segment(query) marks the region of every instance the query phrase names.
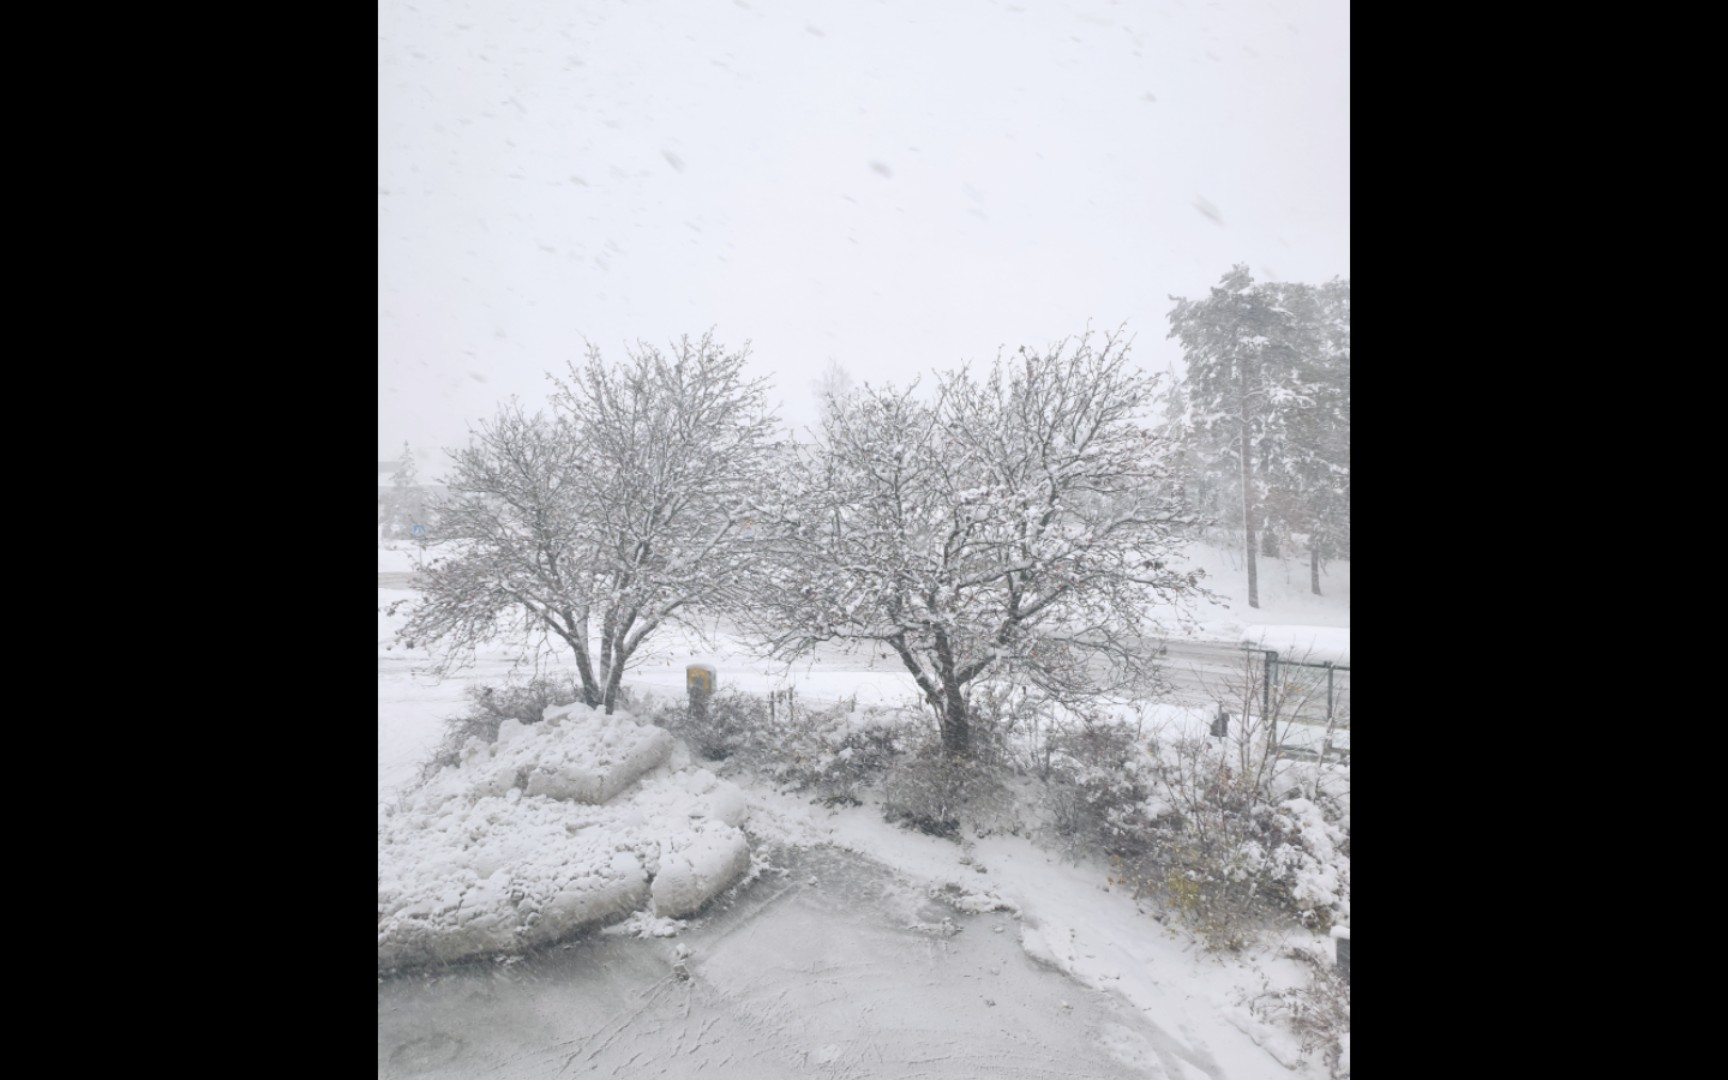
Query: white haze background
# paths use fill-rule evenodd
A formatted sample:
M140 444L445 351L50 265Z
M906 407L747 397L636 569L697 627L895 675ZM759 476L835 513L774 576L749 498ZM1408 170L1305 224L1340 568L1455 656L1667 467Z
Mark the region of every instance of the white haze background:
M578 357L590 340L615 359L638 338L659 344L712 327L733 347L752 340L756 373L773 377L789 425L814 423L812 384L832 359L859 380L905 382L918 373L1125 322L1137 335L1136 358L1152 371L1180 363L1180 349L1165 337L1169 295L1201 296L1237 261L1261 278L1310 282L1349 275L1349 5L1341 0L992 1L988 0L659 0L381 0L379 11L379 452L393 459L407 440L429 470L506 396L542 402L545 372Z

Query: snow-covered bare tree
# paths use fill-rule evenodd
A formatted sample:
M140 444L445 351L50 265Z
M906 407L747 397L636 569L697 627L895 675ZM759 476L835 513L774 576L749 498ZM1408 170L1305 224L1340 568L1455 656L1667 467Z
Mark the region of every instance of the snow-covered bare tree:
M803 448L765 511L776 586L759 594L756 626L777 655L790 658L826 641L875 642L894 650L937 716L946 752L964 757L974 749L970 690L988 672L1020 677L1059 694L1075 694L1119 675L1137 661L1149 601L1182 602L1202 592L1197 575L1174 571L1183 523L1165 486L1164 442L1139 422L1155 383L1128 363L1128 344L1117 334L1097 340L1090 334L1040 352L1025 349L997 363L981 381L965 370L939 376L933 402L920 400L915 389L865 388L832 402L819 439Z
M773 419L766 406L764 381L745 378L748 348L730 353L706 334L696 343L684 337L667 352L641 343L622 364L607 364L596 349L555 383L551 415L527 416L513 403L476 433L469 447L453 455L450 497L439 508L441 554L420 573L424 595L400 633L401 640L442 646L441 668L454 667L471 658L475 646L508 630L524 631L531 642L568 649L575 659L587 704L612 711L626 666L656 629L701 610L722 612L740 603L761 549L738 536L766 470Z

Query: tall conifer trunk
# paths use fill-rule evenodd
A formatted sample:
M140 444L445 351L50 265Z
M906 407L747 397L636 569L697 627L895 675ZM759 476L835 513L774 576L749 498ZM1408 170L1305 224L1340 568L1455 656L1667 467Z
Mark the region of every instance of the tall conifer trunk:
M1248 365L1245 359L1239 366L1239 401L1240 445L1242 468L1242 490L1245 537L1245 550L1248 587L1248 603L1251 608L1258 608L1257 576L1255 530L1255 503L1253 490L1250 421L1248 406Z

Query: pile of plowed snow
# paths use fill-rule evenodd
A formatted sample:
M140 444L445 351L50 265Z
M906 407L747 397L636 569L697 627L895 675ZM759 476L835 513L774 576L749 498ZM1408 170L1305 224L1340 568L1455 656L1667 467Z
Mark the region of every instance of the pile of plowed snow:
M447 767L398 802L379 805L379 971L522 952L647 909L655 917L689 916L748 870L749 848L740 828L746 808L741 791L691 763L687 751L667 733L621 712L608 716L580 704L547 710L545 721L530 726L506 720L494 745L471 739L458 766Z

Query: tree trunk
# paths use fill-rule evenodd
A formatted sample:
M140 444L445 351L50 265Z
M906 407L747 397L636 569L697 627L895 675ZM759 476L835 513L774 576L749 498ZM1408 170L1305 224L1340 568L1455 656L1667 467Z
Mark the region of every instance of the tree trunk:
M572 646L582 686L583 703L591 708L598 707L602 699L602 690L595 678L589 658L585 649Z
M944 707L941 712L941 728L944 750L949 756L971 757L969 720L964 696L961 691L962 683L957 677L952 646L945 631L937 629L934 634L934 648L938 679L941 687Z
M629 655L623 651L621 640L615 642L612 649L606 658L605 683L601 705L606 715L612 715L621 684L622 674Z
M941 731L944 753L952 757L970 758L971 751L969 719L964 701L958 694L951 691L946 693L946 707L941 718Z
M622 670L622 664L611 672L605 691L602 704L605 715L610 715L614 712L615 702L620 689Z
M586 637L586 618L577 625L577 632L580 636L580 642L570 641L581 682L584 703L591 708L600 706L602 698L601 689L595 676L588 651Z
M598 674L600 683L605 684L608 679L614 652L614 643L617 637L614 627L614 617L608 612L602 619L599 647L600 670Z
M1269 558L1275 558L1279 557L1278 541L1275 531L1269 524L1262 528L1261 537L1262 542L1261 547L1262 555Z
M1239 399L1240 453L1242 465L1241 479L1245 536L1245 551L1248 586L1248 603L1250 608L1258 608L1254 502L1252 470L1250 420L1248 412L1248 380L1247 363L1239 363Z
M1320 546L1317 542L1310 545L1311 592L1315 595L1322 595L1320 585Z
M952 756L970 757L971 749L969 718L964 699L957 685L948 677L954 672L950 654L938 663L938 673L933 680L907 644L902 634L883 639L898 656L938 718L944 752Z

